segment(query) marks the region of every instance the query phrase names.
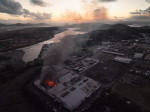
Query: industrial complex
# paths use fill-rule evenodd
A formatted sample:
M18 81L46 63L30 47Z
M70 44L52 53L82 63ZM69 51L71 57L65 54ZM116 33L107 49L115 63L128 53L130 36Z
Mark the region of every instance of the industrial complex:
M84 76L80 76L80 75L73 72L69 70L66 70L66 72L62 74L61 75L58 79L57 82L53 82L52 80L47 80L43 82L39 79L34 82L35 86L36 86L40 89L45 93L51 97L56 101L63 105L65 108L71 111L78 107L85 99L89 97L97 90L101 87L101 84L98 82L97 82L90 78ZM46 84L41 84L44 83Z

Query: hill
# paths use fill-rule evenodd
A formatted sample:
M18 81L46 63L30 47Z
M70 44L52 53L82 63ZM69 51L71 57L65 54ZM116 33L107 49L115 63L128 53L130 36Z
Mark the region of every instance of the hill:
M141 33L150 33L150 28L149 26L141 27L130 27L126 25L122 24L114 24L116 25L111 25L109 29L105 30L97 30L89 32L88 34L91 41L88 42L88 45L93 45L101 43L101 41L107 41L111 40L112 41L123 40L127 40L136 38L136 36L137 36Z

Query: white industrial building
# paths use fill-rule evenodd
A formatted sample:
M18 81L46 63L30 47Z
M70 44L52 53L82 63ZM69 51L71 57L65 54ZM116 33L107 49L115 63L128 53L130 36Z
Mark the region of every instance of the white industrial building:
M84 76L80 76L77 74L71 71L68 72L60 77L59 77L57 86L47 89L40 85L41 81L39 80L37 80L33 83L38 87L44 92L62 104L63 104L64 107L71 111L72 111L81 104L84 100L92 95L96 90L100 88L101 84L97 82L92 79L89 78Z
M118 56L114 58L115 61L128 64L132 61L132 59L124 57L120 57Z
M133 57L133 58L137 59L141 59L142 58L144 54L142 53L135 53Z

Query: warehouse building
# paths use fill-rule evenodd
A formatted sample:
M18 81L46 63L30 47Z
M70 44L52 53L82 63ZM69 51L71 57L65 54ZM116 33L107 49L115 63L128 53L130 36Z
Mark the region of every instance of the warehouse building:
M133 57L133 58L137 59L141 59L142 58L144 54L142 53L135 53Z

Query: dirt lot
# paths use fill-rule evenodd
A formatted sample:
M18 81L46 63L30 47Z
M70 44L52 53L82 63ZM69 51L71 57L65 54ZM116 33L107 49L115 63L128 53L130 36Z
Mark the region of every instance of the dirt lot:
M113 81L117 76L121 74L124 69L125 69L126 65L125 65L121 63L115 62L112 60L111 61L107 62L109 61L102 63L100 63L91 69L86 72L86 75L91 78L100 82L109 83Z

